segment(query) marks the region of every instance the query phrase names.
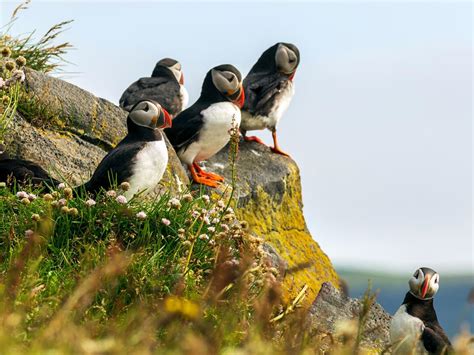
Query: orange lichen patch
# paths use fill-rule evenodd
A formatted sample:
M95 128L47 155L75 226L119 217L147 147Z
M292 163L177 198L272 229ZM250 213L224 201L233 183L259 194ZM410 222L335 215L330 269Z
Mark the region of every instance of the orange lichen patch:
M285 301L291 301L305 285L309 286L307 295L303 303L308 304L314 300L323 282L330 282L337 287L339 283L338 277L329 259L312 237L307 229L302 209L302 197L299 173L296 166L292 165L288 176L285 180L286 189L282 197L277 201L266 193L260 186L257 191L256 197L247 204L236 211L240 219L246 220L254 233L262 237L276 249L280 255L288 264L289 269L283 283L284 297ZM305 267L298 268L305 264Z

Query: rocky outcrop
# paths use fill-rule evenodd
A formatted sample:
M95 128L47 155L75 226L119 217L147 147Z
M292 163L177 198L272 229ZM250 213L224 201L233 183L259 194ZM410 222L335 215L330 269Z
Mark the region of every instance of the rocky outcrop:
M269 148L257 143L249 142L241 142L235 167L237 178L234 195L237 199L237 212L240 218L247 221L254 233L264 238L288 264L283 284L284 296L287 302L292 299L308 284L308 289L305 302L312 302L318 293L322 283L329 282L338 285L338 277L329 259L308 231L303 213L302 192L299 170L295 162L290 158L272 153ZM229 149L224 149L206 163L206 167L211 171L224 175L229 184L232 179L232 165L229 159Z
M353 330L356 334L359 326L359 318L363 309L363 301L357 299L349 298L335 288L329 283L324 283L317 297L311 306L309 312L308 320L310 328L321 334L330 334L336 336L340 332L344 322L347 328L348 321L353 321ZM389 335L391 316L377 303L373 303L368 310L365 320L362 323L362 333L361 345L367 349L381 350L385 349L389 346L390 340ZM347 330L351 332L351 328Z

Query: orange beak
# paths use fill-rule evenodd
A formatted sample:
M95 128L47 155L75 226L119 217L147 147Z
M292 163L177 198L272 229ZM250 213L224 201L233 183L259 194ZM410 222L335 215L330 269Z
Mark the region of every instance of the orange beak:
M163 127L164 128L168 128L172 127L172 119L168 112L163 108L162 109L165 119L165 123Z
M296 71L295 71L289 76L289 80L292 81L293 81L294 77L296 73Z
M179 82L180 85L183 85L184 83L184 74L185 73L181 72L181 76Z
M240 89L240 93L239 97L233 102L240 108L242 108L245 102L245 92L241 84Z
M430 275L427 275L425 279L423 285L422 283L421 297L424 298L425 298L426 294L428 290L430 278Z

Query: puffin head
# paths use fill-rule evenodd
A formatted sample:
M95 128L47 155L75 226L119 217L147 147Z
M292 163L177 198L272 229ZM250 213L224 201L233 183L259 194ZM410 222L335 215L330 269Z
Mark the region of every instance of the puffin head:
M227 100L232 102L240 108L242 108L245 100L245 95L242 83L242 76L238 69L237 69L232 65L226 64L224 65L220 65L213 68L209 71L203 85L203 91L210 90L216 91Z
M421 267L417 269L409 281L410 293L414 296L419 299L424 300L432 299L437 292L439 288L439 274L431 268L425 267Z
M253 67L251 71L266 73L280 73L292 80L300 61L300 54L298 49L294 44L282 42L279 42L264 51Z
M164 58L157 62L155 67L151 76L154 77L158 77L163 74L163 70L171 72L178 83L182 85L184 84L184 77L181 64L177 60L170 58Z
M128 116L128 120L129 125L132 123L137 126L142 127L153 130L159 128L163 129L166 128L171 127L172 123L171 117L165 109L161 107L161 105L156 102L152 100L142 100L135 104L131 110Z

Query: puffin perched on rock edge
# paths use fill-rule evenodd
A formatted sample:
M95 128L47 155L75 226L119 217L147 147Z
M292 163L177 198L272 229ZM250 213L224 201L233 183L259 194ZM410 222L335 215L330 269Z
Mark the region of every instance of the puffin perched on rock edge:
M222 176L202 170L198 163L211 157L221 150L229 142L231 129L239 127L241 120L240 108L244 105L245 95L242 85L242 77L240 72L233 66L229 64L215 66L207 73L203 83L200 96L194 104L174 118L172 127L164 130L182 163L186 164L195 182L212 187L217 187L224 180Z
M6 153L4 144L0 144L0 182L11 182L15 181L20 185L28 184L37 185L57 186L60 183L56 179L52 178L43 168L36 163L26 160L16 158L12 158Z
M130 185L130 189L124 194L128 199L138 192L147 191L154 188L162 178L168 164L168 152L164 138L160 129L170 127L172 123L170 115L157 102L150 100L142 100L134 105L127 118L128 134L116 147L107 154L99 164L90 180L76 189L84 188L87 192L96 193L102 188L107 190L111 184L111 180L119 184L127 181Z
M123 93L119 101L120 106L128 112L138 102L147 99L158 102L173 118L187 106L189 98L188 93L184 85L184 77L181 64L177 60L169 58L164 58L157 63L152 73L151 77L143 77L131 84Z
M439 288L439 274L431 268L425 267L418 268L409 281L410 290L408 291L402 304L393 317L391 323L390 334L391 340L395 354L403 354L412 353L415 348L417 353L442 354L450 353L451 348L451 344L446 334L438 321L435 309L434 310L433 299Z
M294 88L293 79L300 61L300 54L298 48L294 45L290 43L279 42L274 45L265 51L251 69L243 82L246 97L246 101L242 109L242 120L240 129L245 141L255 141L259 143L264 144L259 138L254 136L248 137L246 135L247 131L269 129L272 133L274 145L271 150L276 153L288 156L279 146L276 133L279 121L288 108L294 93Z

